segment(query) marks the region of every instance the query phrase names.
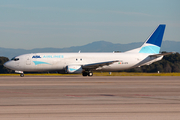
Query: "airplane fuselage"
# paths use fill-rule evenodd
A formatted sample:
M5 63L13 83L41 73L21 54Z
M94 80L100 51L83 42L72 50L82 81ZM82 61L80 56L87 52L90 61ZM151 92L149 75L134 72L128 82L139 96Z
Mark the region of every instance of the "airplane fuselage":
M119 61L114 63L113 64L100 67L95 70L104 71L117 71L127 69L134 67L141 66L137 64L141 63L140 62L149 56L149 54L140 53L136 54L114 53L38 53L32 54L34 53L30 54L26 54L15 57L16 58L18 58L18 60L11 61L11 65L8 65L12 68L10 69L21 71L51 71L55 70L58 71L65 70L66 68L66 66L72 66L70 65L78 66L82 66L80 65L99 63L105 61L110 61L115 60Z
M59 71L63 73L82 73L83 76L90 76L94 75L92 71L117 71L127 69L144 65L148 65L154 62L162 59L164 54L159 54L165 28L165 25L161 24L156 29L144 43L141 47L121 53L115 53L117 52L109 53L38 53L26 54L15 57L10 61L7 62L3 65L9 68L15 70L15 72L20 73L22 77L23 76L24 76L23 72L26 71Z

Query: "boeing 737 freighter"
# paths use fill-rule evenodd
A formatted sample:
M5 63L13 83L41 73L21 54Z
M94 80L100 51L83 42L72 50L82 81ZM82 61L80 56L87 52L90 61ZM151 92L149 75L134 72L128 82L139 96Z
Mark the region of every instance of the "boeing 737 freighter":
M121 53L111 52L113 53L58 53L36 53L26 54L14 57L9 61L4 64L4 66L10 69L15 70L16 73L20 73L20 76L23 77L24 75L24 71L32 72L45 71L57 71L60 73L82 73L83 76L93 76L93 71L107 71L111 72L116 71L137 67L145 65L148 65L154 62L158 61L162 59L164 55L168 54L170 53L160 54L159 53L165 28L166 25L162 24L160 24L156 29L144 43L141 47L128 51Z

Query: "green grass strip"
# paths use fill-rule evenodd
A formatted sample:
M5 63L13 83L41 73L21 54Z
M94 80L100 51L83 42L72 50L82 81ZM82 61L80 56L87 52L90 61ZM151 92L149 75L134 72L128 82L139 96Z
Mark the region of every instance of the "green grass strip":
M93 72L94 76L180 76L180 73L136 73L120 72L111 72L111 74L108 73L110 72L94 72L94 74ZM50 74L46 73L41 74L37 73L39 74L25 74L25 76L70 76L74 75L72 76L77 75L77 76L80 75L82 74L63 74L49 73ZM19 74L0 74L0 76L19 76Z

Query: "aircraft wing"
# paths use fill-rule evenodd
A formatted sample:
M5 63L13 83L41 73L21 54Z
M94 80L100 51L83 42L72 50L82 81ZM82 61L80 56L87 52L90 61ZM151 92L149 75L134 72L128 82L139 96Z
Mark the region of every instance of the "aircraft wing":
M150 57L158 57L166 55L173 54L175 52L167 52L169 53L164 53L158 54L150 55Z
M97 63L87 64L82 66L83 69L95 69L99 67L107 66L116 62L120 62L117 60L113 61L110 61Z

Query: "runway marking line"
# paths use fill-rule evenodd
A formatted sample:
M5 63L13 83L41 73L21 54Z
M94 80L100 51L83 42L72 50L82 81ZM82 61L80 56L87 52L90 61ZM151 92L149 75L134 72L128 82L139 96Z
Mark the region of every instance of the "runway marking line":
M104 97L114 97L118 96L123 97L134 97L138 96L143 97L150 97L155 95L140 94L126 95L120 95L106 94L100 94L98 95L66 95L64 96L71 97L94 97L92 96L97 97L97 96Z
M10 93L23 94L34 94L32 93L28 93L22 92L18 92L6 91L0 91L2 93Z

